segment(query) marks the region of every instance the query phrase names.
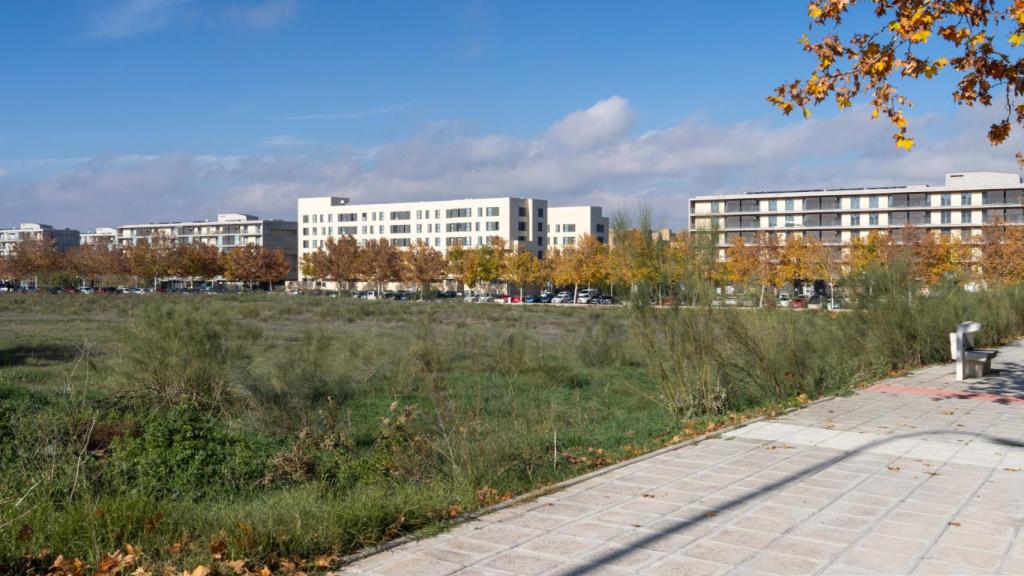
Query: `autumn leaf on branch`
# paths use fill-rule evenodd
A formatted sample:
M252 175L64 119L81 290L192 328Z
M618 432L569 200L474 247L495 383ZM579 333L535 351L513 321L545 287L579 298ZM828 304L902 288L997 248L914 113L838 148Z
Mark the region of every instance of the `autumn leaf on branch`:
M886 117L894 127L892 138L897 149L911 150L916 141L909 133L905 112L913 103L899 91L897 84L902 80L931 79L950 67L960 75L952 97L956 104L971 107L975 105L992 106L995 98L1007 114L989 128L988 139L994 146L1004 143L1011 134L1011 121L1024 126L1024 59L1015 52L1024 40L1024 2L1019 0L998 4L993 0L814 0L807 5L812 37L806 34L799 40L803 50L813 55L816 62L807 79L780 84L766 99L786 116L798 108L809 118L809 108L832 100L840 110L850 107L859 97L867 100L872 107L871 118ZM858 8L870 11L875 23L870 29L855 29L848 18Z

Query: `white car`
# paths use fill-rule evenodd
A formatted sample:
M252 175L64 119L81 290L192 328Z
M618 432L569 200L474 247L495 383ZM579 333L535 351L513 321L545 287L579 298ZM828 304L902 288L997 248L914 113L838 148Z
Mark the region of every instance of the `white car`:
M566 292L560 292L552 298L551 303L556 304L569 303L572 301L572 297Z

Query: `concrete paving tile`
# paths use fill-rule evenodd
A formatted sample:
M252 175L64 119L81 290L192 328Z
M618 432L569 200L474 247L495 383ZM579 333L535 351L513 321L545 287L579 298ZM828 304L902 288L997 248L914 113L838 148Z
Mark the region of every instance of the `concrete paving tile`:
M708 540L729 544L754 548L761 549L765 548L769 543L776 539L778 535L773 533L743 529L727 525L727 526L704 537Z
M757 550L750 548L737 546L701 539L684 548L680 554L684 556L733 566L753 555Z
M931 546L931 542L926 540L918 540L879 534L869 533L857 542L857 546L866 549L911 556L920 556Z
M819 524L807 522L796 527L786 535L832 544L843 545L848 545L860 538L862 532L858 530L851 530L840 528L836 528Z
M844 546L786 535L773 542L769 549L774 552L825 562L831 562L845 550Z
M906 574L916 565L918 558L914 556L908 556L863 548L854 548L847 551L840 556L836 563L845 566L881 572L885 574Z
M828 562L821 560L815 560L782 554L774 552L762 552L745 562L742 567L769 574L786 575L793 575L814 574Z
M1024 558L1020 557L1006 557L1003 561L1000 571L1001 574L1016 575L1024 575Z
M520 515L505 522L505 525L545 531L549 531L564 525L572 521L571 519L564 517L552 516L536 513Z
M668 555L646 549L627 546L610 546L606 545L600 549L591 551L583 555L579 560L586 563L622 568L630 570L635 570L664 558Z
M519 550L555 556L574 557L582 554L600 546L601 542L584 539L569 535L552 533L539 536L519 546Z
M1002 555L974 549L955 546L937 544L928 551L927 558L934 559L964 565L991 572L995 572L998 568L1002 559Z
M459 564L421 555L403 556L375 568L373 572L386 576L405 576L409 574L415 574L423 576L446 576L454 573L463 567Z
M790 529L799 522L783 518L776 518L752 515L745 515L731 522L731 526L757 531L761 531L776 534L780 534Z
M944 532L936 543L936 545L947 545L964 547L987 551L996 554L1003 554L1010 546L1010 539L987 533L980 533L970 532L958 529L960 527L951 527Z
M991 574L990 572L981 571L972 567L933 560L924 559L917 567L913 573L916 576L979 576Z
M585 521L580 523L572 524L561 527L554 531L553 533L567 534L590 540L603 541L609 541L623 536L635 529L627 526L621 526L590 521Z
M578 562L574 561L548 572L543 576L624 576L636 573L623 568Z
M530 529L499 525L489 525L468 533L464 537L472 539L504 545L509 547L518 545L543 533L542 531Z
M481 567L522 575L536 575L552 570L566 563L558 558L514 550L502 554L483 563Z

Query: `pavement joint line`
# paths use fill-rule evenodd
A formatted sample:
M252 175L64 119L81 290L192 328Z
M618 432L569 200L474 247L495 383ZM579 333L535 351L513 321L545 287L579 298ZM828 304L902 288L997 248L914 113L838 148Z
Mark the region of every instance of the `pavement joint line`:
M869 392L907 394L965 400L972 400L992 402L1000 404L1024 404L1024 398L979 392L951 390L947 388L938 388L915 386L904 386L888 384L877 384L867 389Z

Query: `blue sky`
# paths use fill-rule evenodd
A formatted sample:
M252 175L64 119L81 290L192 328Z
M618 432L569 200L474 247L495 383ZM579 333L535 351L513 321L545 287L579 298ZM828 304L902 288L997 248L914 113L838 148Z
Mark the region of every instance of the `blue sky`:
M956 111L949 100L950 79L915 94L915 127L922 148L908 155L892 150L888 126L867 121L863 108L837 115L829 108L816 109L813 121L781 117L763 99L775 85L808 72L810 63L795 41L807 28L805 1L740 2L730 14L718 2L662 2L357 2L298 0L84 0L8 3L0 9L0 49L5 55L0 103L0 226L31 220L82 228L135 222L211 216L220 210L293 218L296 196L342 194L359 201L487 195L543 196L560 204L599 203L614 211L645 203L657 206L666 226L685 224L685 201L691 194L781 187L941 181L943 171L1014 168L1012 148L989 149L980 131L989 115Z

